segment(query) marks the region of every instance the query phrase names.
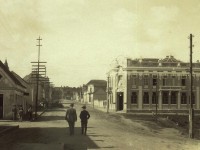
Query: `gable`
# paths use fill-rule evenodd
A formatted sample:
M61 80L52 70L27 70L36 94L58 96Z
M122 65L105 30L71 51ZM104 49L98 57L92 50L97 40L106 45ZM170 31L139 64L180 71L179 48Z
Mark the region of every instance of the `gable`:
M16 87L16 85L12 79L11 81L11 79L4 71L4 69L3 71L1 67L0 70L0 77L1 75L0 82L0 88L2 89L3 88L7 88Z

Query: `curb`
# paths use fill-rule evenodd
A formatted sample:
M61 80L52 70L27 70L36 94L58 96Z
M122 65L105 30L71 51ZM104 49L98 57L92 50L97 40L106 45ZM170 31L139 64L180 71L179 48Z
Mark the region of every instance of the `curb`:
M17 129L19 129L19 125L15 126L10 126L7 128L1 131L0 132L0 136L4 135L4 134L14 130Z

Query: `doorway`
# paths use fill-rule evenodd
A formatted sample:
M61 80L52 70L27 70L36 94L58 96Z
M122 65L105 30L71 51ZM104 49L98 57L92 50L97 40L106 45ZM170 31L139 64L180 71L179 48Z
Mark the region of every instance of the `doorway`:
M3 94L0 94L0 119L3 119Z
M119 111L123 110L123 92L118 92L117 96L118 102L118 109L117 110Z

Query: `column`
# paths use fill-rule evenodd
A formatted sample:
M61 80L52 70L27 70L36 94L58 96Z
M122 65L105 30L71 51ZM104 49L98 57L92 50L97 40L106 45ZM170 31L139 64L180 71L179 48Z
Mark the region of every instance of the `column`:
M152 91L150 91L149 94L149 109L152 109Z
M142 86L137 87L139 88L138 99L138 106L139 110L142 110L143 102L143 97L142 90Z
M127 111L127 101L128 91L127 93L128 87L127 88L128 84L127 86L128 79L127 76L127 72L125 72L124 75L124 100L123 104L124 102L123 106L123 110L126 111Z
M181 107L181 93L182 92L178 91L178 97L177 101L178 105L178 109L182 108Z
M171 103L171 91L169 91L168 98L168 109L170 109Z
M199 109L200 108L199 103L200 105L199 98L199 86L197 86L196 89L196 99L195 97L196 105L196 109Z
M158 105L159 107L158 106L159 110L162 110L162 91L159 91L158 100Z

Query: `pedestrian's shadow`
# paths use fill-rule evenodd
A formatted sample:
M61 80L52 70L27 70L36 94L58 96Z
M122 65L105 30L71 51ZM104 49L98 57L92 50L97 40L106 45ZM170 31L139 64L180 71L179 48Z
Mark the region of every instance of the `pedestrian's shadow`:
M67 150L82 150L95 149L99 149L103 148L110 149L114 148L114 146L108 146L100 147L95 143L98 142L104 142L104 140L102 139L97 139L93 140L92 141L91 136L102 137L108 137L104 135L97 135L94 133L90 133L89 130L87 135L82 135L81 133L81 129L80 127L76 127L75 130L75 135L71 136L69 134L69 127L67 130L67 134L68 134L66 138L67 141L64 144L64 148L62 149Z
M5 150L8 145L10 150L18 150L19 148L19 144L17 143L28 143L33 146L38 144L39 143L43 145L51 145L52 143L60 145L63 149L64 150L83 150L94 149L98 149L100 148L89 136L81 134L81 128L76 126L75 130L75 134L72 136L69 135L69 128L67 127L62 128L54 127L30 127L28 128L20 128L10 133L2 139L4 143ZM9 144L9 141L12 141L12 145ZM8 141L8 143L5 142Z
M71 136L69 134L69 128L67 128L66 135L67 133L66 137L66 141L64 143L64 150L88 150L88 148L94 149L98 149L100 148L99 146L95 144L95 142L90 139L88 135L85 135L81 134L81 128L79 127L75 127L75 134Z

